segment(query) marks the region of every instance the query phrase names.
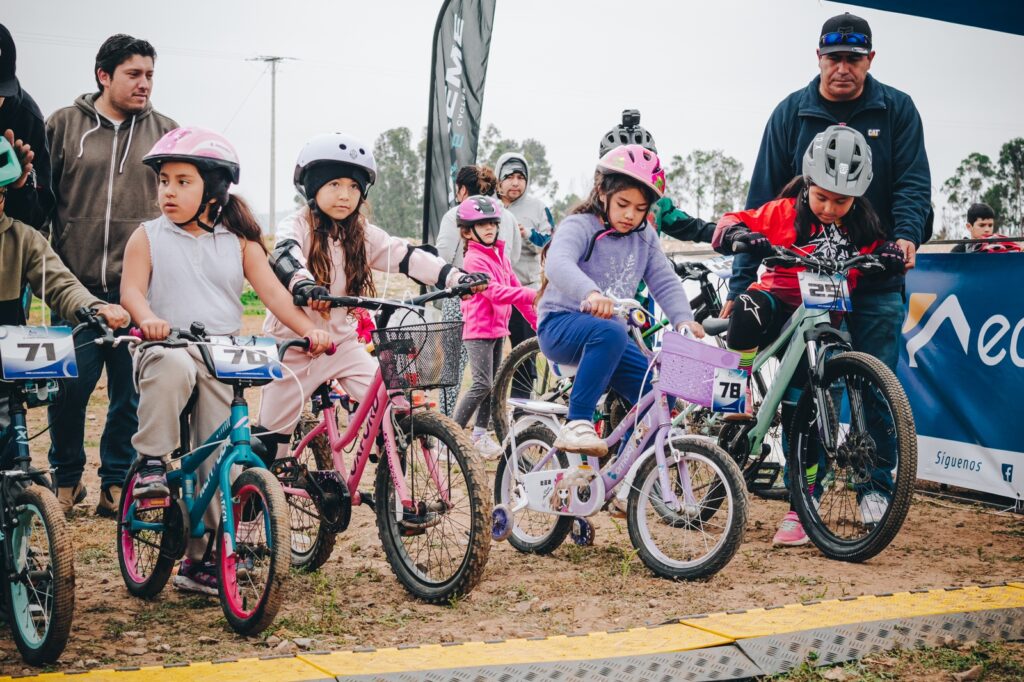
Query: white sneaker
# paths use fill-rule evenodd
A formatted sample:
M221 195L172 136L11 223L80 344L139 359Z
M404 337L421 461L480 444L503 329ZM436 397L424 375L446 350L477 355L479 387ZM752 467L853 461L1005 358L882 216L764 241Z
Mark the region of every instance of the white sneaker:
M874 491L865 494L862 498L859 504L862 519L862 523L866 526L873 526L879 523L887 511L889 504L889 500L881 493Z
M493 460L500 456L503 452L502 447L489 434L485 434L474 440L474 444L478 453L486 460Z
M588 420L574 420L565 424L560 431L554 443L554 447L565 452L573 452L591 456L604 457L608 454L608 444L599 437L595 430L594 424Z

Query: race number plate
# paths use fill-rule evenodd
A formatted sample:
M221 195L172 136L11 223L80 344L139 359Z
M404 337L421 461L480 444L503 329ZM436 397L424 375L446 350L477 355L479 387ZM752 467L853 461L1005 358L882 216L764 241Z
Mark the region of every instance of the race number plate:
M742 414L745 410L747 374L743 370L737 369L715 368L714 390L711 408L714 412Z
M0 326L0 357L3 379L76 378L78 373L71 327L52 327L8 326Z
M283 378L283 371L277 356L275 342L272 338L251 336L243 337L215 336L210 338L210 352L216 376L220 379L242 379L273 380Z
M852 308L847 280L839 275L830 276L808 271L802 271L797 274L804 306L808 309L831 310L843 312L850 312Z

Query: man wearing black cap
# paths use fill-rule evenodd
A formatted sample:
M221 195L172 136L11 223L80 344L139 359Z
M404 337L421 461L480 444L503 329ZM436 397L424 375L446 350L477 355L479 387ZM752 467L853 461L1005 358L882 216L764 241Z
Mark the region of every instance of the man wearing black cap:
M807 86L789 95L775 108L767 124L753 172L746 208L756 208L775 198L783 186L802 171L802 157L811 140L830 125L840 124L852 126L864 135L872 151L873 179L865 195L879 216L883 227L904 253L907 270L914 267L916 248L931 236L931 183L921 119L909 95L877 81L868 72L875 56L871 28L865 19L847 13L827 19L818 38L817 55L820 73ZM903 274L876 280L861 280L853 297L853 312L845 318L855 349L875 355L895 372L905 311ZM759 261L740 253L734 262L734 276L730 281L729 302L755 280ZM879 518L887 505L887 500L872 499L873 492L859 500L865 525ZM887 476L879 469L879 478Z
M12 217L37 228L42 228L55 203L55 199L50 185L51 175L50 156L45 134L44 119L38 106L32 97L22 89L16 75L16 48L11 34L5 26L0 25L0 133L8 138L19 157L23 170L23 175L18 181L9 187L5 212Z

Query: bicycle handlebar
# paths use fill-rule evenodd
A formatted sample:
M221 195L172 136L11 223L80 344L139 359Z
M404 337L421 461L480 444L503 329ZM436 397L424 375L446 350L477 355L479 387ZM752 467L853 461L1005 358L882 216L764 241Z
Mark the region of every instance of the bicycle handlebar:
M816 257L814 253L809 254L801 253L792 248L772 245L773 256L764 257L763 262L766 266L803 266L810 270L831 274L847 273L851 269L858 267L864 272L885 270L877 255L871 254L859 254L849 259L843 260ZM748 251L747 245L740 242L733 242L733 252L743 253Z
M114 337L114 345L123 340L132 343L163 346L168 347L181 347L191 343L198 344L210 342L202 323L194 322L188 331L172 327L167 338L159 340L146 340L141 329L133 326L126 337ZM304 337L276 342L276 346L279 360L283 358L289 348L297 348L308 351L311 343L309 338ZM338 350L333 341L325 352L326 355L332 355Z

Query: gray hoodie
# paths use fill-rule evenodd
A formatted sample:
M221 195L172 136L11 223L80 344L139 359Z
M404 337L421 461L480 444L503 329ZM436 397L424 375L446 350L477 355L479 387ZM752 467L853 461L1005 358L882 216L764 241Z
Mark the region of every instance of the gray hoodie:
M141 223L159 216L154 173L140 161L164 134L178 126L173 120L153 110L149 102L143 111L116 126L97 111L94 105L97 93L79 96L73 105L54 112L46 122L46 135L51 151L53 189L58 202L50 224L54 249L69 268L87 288L94 292L119 291L124 247L129 237Z
M525 229L528 236L535 230L542 235L551 235L551 229L546 206L541 200L529 195L529 166L524 156L517 152L509 152L500 156L495 169L500 183L503 167L509 160L519 160L527 169L527 182L523 195L506 207L515 215L521 226ZM528 238L523 240L520 257L512 261L515 274L523 286L538 286L540 278L540 254L542 247L534 245Z

